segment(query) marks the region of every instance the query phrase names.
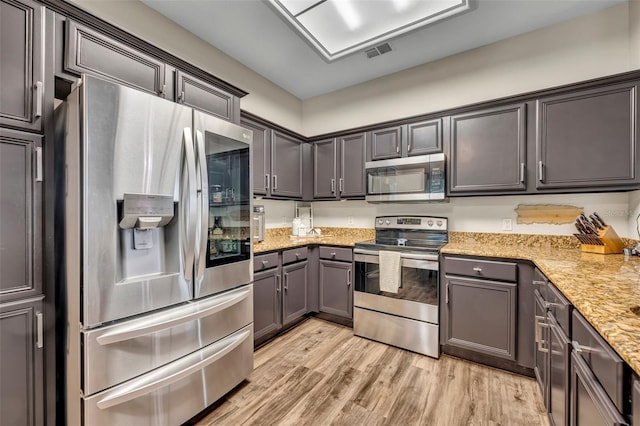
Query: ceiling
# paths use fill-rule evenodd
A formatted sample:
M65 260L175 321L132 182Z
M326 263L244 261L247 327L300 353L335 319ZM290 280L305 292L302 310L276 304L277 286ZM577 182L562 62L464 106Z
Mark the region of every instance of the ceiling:
M282 17L264 0L141 0L147 5L297 97L304 100L475 48L606 8L628 0L470 0L470 8L465 12L387 41L392 51L370 58L362 50L330 62L322 56ZM375 9L379 0L357 0Z

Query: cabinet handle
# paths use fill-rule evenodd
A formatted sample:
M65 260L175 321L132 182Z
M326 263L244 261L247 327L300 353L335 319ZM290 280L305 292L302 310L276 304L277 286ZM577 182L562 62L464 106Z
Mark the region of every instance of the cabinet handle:
M159 93L163 98L166 97L166 84L162 84L160 87Z
M280 275L276 275L276 291L277 293L281 292L281 277Z
M336 252L331 252L330 255L333 259L334 258L336 257Z
M183 104L184 104L185 100L185 98L184 91L181 91L178 97L178 101Z
M594 349L590 347L581 345L576 341L572 341L571 343L574 351L577 353L590 353L594 352Z
M270 262L267 260L262 260L262 264L265 266Z
M544 162L540 161L538 163L538 180L541 182L545 181L544 180L544 174L543 176L544 171L543 167L543 163Z
M284 286L283 284L284 291L288 291L288 273L285 273L284 276Z
M473 271L477 272L475 273L480 273L482 272L482 268L478 266L474 267L473 266Z
M349 269L347 270L348 274L347 287L350 287L352 283L352 273L351 269Z
M43 84L41 81L37 81L34 86L35 90L35 117L37 118L42 116L43 98Z
M544 281L537 280L533 280L532 283L534 285L538 285L542 286L546 285L546 282Z
M335 193L335 179L331 179L330 181L331 185L331 193Z
M36 346L38 349L43 348L44 344L43 335L43 313L38 311L35 315L36 321Z
M42 182L43 180L43 174L42 153L42 148L40 147L36 147L35 150L35 181L38 182Z
M270 186L270 176L269 174L265 174L265 189L268 190Z
M407 148L408 153L412 152L411 151L411 143L408 143Z
M520 164L520 182L523 183L525 182L525 164L526 163L522 162Z
M343 192L344 188L344 180L345 179L341 178L339 180L339 190L340 194Z
M273 183L272 188L273 190L277 190L277 177L276 175L272 175Z
M449 283L447 282L445 286L445 304L449 305Z
M396 147L395 145L396 151L396 153L399 153L400 152L400 148L398 143L396 141Z

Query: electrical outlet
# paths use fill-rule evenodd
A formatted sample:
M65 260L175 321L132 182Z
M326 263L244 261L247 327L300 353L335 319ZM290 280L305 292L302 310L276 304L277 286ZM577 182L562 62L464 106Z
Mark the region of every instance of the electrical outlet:
M348 216L347 219L347 224L349 225L353 225L354 223L354 221L353 216Z
M502 221L502 230L505 231L512 231L512 219L508 218L503 218Z

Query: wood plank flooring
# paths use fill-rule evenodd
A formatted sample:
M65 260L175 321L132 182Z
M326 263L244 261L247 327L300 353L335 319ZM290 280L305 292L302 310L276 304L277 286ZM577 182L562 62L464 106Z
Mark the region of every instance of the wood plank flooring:
M256 351L254 371L246 381L216 404L211 412L198 422L196 426L225 425L440 425L446 426L467 425L549 425L536 382L532 379L508 373L444 355L438 360L354 336L352 329L318 319L312 318Z

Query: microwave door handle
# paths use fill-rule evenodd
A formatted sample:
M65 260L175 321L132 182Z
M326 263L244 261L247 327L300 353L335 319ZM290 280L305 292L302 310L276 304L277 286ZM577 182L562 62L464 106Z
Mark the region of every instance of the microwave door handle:
M190 128L185 128L183 132L183 170L181 186L180 203L180 213L182 217L180 224L180 233L182 237L182 251L184 275L184 280L190 283L193 277L194 258L195 254L194 246L195 230L197 216L196 211L196 199L197 195L196 182L195 159L193 140Z
M206 249L208 234L208 208L209 204L208 183L208 176L204 138L203 134L200 130L196 130L196 157L197 161L196 166L196 173L200 187L198 194L198 206L197 210L198 221L196 227L197 230L195 252L195 280L196 288L200 287L204 278L206 263Z

